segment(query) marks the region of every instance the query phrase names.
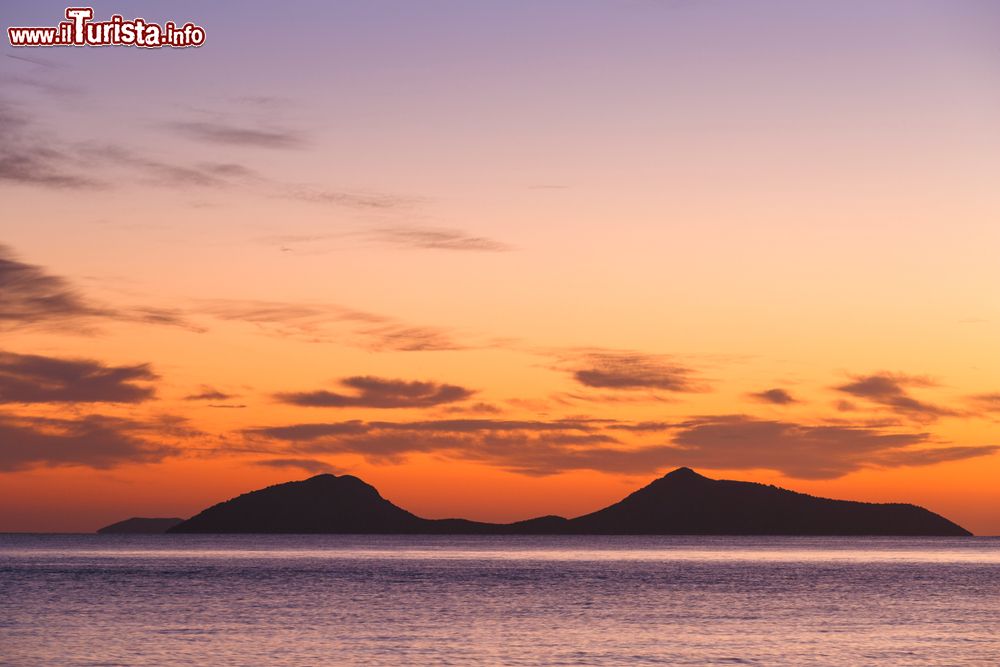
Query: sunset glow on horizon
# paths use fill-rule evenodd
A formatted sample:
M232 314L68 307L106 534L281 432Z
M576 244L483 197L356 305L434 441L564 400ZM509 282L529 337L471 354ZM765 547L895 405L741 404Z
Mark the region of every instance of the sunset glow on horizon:
M824 497L919 504L980 535L1000 535L1000 222L1000 61L996 56L1000 5L987 2L594 3L563 1L518 5L449 2L295 3L295 12L247 2L238 13L201 2L128 2L127 13L155 21L193 21L207 31L204 46L181 49L3 47L0 72L0 531L88 531L131 516L182 517L252 489L325 472L357 475L399 506L425 517L505 521L592 512L682 465L714 478L758 481ZM4 26L56 25L67 6L46 1L4 3ZM98 1L94 16L104 19L124 8Z

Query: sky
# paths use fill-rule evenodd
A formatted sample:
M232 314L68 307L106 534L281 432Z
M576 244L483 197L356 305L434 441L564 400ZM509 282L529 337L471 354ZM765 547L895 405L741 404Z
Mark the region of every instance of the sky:
M94 2L95 16L197 23L207 31L203 47L182 49L107 47L13 48L6 27L57 25L66 5L8 0L0 8L4 37L0 55L0 531L88 531L130 516L187 516L238 493L323 472L357 474L395 503L425 517L512 521L548 513L574 516L601 508L681 465L714 477L771 483L824 497L921 504L980 534L1000 535L1000 222L1000 5L986 1L785 2L659 1L202 3Z

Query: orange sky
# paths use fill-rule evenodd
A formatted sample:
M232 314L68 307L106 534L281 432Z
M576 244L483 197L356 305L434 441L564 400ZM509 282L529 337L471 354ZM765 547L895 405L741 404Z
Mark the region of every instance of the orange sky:
M1000 164L1000 89L995 54L998 9L986 3L763 3L754 8L706 3L428 4L311 3L289 17L264 4L239 13L183 2L140 5L148 20L195 20L208 31L200 49L1 49L0 82L0 530L87 531L131 515L184 516L243 491L327 470L357 474L399 505L426 516L514 521L540 514L578 515L612 502L680 464L712 476L761 481L829 497L921 503L979 534L1000 534L1000 315L996 173ZM3 25L55 25L64 7L45 1L4 6ZM325 39L301 38L321 24ZM98 18L121 9L98 4Z

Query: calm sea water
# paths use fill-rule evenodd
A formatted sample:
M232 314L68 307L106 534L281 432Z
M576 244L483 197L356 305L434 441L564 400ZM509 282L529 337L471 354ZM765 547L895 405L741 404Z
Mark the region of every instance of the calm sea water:
M706 538L640 537L114 536L0 535L0 665L452 665L835 664L853 665L1000 664L1000 539Z

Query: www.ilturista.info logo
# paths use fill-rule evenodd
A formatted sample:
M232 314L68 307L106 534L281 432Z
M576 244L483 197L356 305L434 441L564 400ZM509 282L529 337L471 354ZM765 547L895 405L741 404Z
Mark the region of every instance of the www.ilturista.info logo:
M201 46L205 41L206 33L204 28L189 22L179 27L171 20L162 25L147 22L142 18L127 20L116 14L106 21L92 21L95 11L90 7L70 7L65 10L66 20L53 27L11 27L7 29L10 45L17 47L95 46L136 46L146 48L172 47L177 48Z

